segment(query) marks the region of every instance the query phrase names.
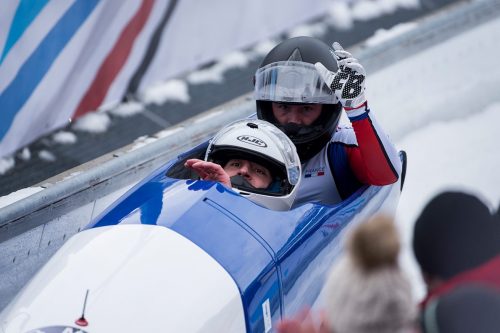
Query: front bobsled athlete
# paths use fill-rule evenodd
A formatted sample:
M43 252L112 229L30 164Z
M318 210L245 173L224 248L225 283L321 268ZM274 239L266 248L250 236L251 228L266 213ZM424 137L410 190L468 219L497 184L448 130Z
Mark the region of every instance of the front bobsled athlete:
M204 180L211 180L220 182L261 205L274 210L289 210L295 197L300 180L301 168L300 161L295 147L289 138L281 131L273 125L265 121L255 119L235 121L221 130L211 140L207 149L204 161L199 159L190 159L185 162L185 167L193 170Z
M375 119L370 111L365 95L365 68L337 43L333 43L333 49L318 39L309 37L295 37L282 42L269 52L256 72L254 79L254 91L257 107L257 117L272 123L286 133L296 146L302 163L302 180L295 204L317 201L328 204L335 204L347 198L364 184L375 185L389 185L398 180L402 167L397 151ZM353 126L338 125L343 107Z

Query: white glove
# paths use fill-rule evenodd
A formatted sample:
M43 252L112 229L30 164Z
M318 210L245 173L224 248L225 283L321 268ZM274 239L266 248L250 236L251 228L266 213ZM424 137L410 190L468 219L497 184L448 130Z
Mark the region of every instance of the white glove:
M318 62L314 65L325 82L335 94L343 106L345 108L354 109L360 106L366 102L365 91L365 77L366 73L363 67L349 52L344 50L338 42L334 42L332 46L334 51L334 55L339 69L337 72L330 72L322 63Z

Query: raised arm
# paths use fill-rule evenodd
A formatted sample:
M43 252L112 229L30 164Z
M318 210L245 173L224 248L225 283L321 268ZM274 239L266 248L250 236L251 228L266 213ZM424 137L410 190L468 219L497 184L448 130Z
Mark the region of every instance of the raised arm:
M218 164L197 159L189 159L184 163L185 167L193 170L199 175L202 180L210 180L219 182L231 188L230 178L223 168Z
M326 83L335 94L343 106L353 126L355 138L348 138L343 141L352 143L346 144L345 148L350 166L357 179L362 183L374 185L387 185L397 181L401 172L402 167L397 150L371 113L365 95L365 85L366 71L356 58L342 48L338 42L333 43L334 56L340 69L336 72L331 72L320 63L315 64L316 68Z

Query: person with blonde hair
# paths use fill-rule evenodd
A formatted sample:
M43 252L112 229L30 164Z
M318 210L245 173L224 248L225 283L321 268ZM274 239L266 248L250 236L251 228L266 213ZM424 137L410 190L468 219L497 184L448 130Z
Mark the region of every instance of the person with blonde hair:
M383 332L388 333L413 332L416 325L416 304L412 296L410 283L398 264L398 258L400 247L399 235L392 218L382 215L378 215L354 227L347 235L346 250L333 267L327 279L324 289L324 313L319 315L319 319L316 324L310 313L301 313L295 318L283 320L278 327L278 333L321 333L325 332L344 333L360 333Z

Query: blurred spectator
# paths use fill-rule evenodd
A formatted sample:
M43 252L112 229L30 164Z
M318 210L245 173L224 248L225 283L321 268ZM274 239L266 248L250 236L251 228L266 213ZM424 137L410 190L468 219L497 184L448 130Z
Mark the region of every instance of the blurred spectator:
M434 298L425 309L421 321L423 333L468 333L472 332L491 333L495 333L500 332L500 292L494 289L479 285L470 284L458 287L449 293L439 297Z
M410 284L399 267L397 261L400 248L400 243L397 231L392 219L384 216L377 216L354 228L348 238L346 253L339 260L333 268L325 286L325 313L318 322L315 326L310 314L300 314L295 318L282 321L278 327L278 333L314 333L333 332L337 333L400 332L412 332L415 327L416 310L415 303L412 298Z
M464 283L477 282L500 288L500 224L495 219L488 208L483 202L473 195L457 192L445 192L436 196L425 206L414 227L413 244L413 249L428 288L428 294L421 304L424 308L428 301L434 297L443 294Z
M313 311L312 313L309 309L305 309L297 314L294 318L290 318L282 321L278 324L277 331L279 333L334 333L324 311L318 313L317 316Z
M399 236L392 219L382 216L377 216L355 228L349 238L347 245L347 255L340 259L334 267L326 284L326 304L327 316L331 323L333 331L337 333L376 332L400 332L413 327L416 311L415 304L412 298L410 285L397 263L400 246Z

